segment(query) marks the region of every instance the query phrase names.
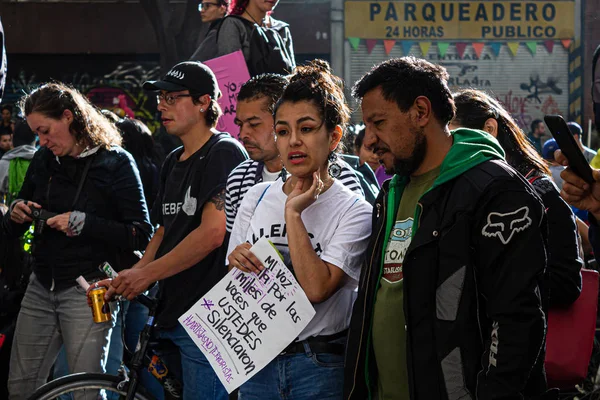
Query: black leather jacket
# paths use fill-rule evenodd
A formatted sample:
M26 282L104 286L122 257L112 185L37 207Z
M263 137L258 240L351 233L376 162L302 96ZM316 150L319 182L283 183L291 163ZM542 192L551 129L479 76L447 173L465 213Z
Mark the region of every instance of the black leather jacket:
M545 227L543 206L530 184L503 161L493 160L476 165L461 175L434 187L422 197L417 206L416 231L404 259L404 306L407 334L407 355L410 397L414 400L465 399L519 399L540 397L547 387L542 369L546 323L541 304L539 284L543 277L546 259L542 232ZM390 181L386 181L374 207L372 237L360 280L358 297L354 306L347 347L344 389L344 399L360 400L376 398L377 371L371 339L373 307L381 276L382 262Z
M39 149L33 157L18 198L36 202L48 211L59 214L71 211L85 212L85 223L79 236L69 237L63 232L45 226L40 234L35 236L32 251L35 261L33 270L40 282L49 289L60 290L76 285L75 279L81 274L88 280L104 276L97 267L106 260L119 270L121 258L137 250L144 250L153 232L137 168L131 155L116 145L109 150L100 148L96 153L81 158L63 157L59 159L46 148ZM3 227L8 234L22 235L30 224L16 224L10 220L10 213L3 219ZM74 206L73 202L88 158L93 157L80 194Z

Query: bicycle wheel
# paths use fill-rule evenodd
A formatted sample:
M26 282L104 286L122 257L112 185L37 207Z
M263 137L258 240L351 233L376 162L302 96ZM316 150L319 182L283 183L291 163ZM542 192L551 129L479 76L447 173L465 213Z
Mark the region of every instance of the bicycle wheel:
M83 399L87 400L108 399L125 399L126 392L118 388L118 384L122 381L121 377L106 374L88 373L80 373L63 377L52 381L40 387L35 393L30 396L28 400L53 400L62 395L67 395L76 400ZM135 400L156 400L151 396L146 394L144 388L140 385L135 396Z

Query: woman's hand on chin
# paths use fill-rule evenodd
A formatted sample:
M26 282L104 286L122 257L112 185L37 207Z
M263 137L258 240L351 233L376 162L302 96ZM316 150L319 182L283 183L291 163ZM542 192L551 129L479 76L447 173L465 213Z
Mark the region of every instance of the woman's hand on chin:
M298 178L296 183L292 190L288 196L285 207L285 211L286 213L290 212L300 214L307 208L316 201L323 189L324 184L320 177L319 171L315 171L312 177L313 181L311 186L307 189L303 189L303 185L308 178Z

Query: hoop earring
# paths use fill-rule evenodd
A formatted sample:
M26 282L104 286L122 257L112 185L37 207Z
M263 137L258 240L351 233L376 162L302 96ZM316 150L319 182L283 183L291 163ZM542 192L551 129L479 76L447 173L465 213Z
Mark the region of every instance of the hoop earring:
M338 158L336 153L332 151L329 156L328 158L329 162L328 171L329 175L333 178L336 179L340 176L342 171L342 167L337 163L337 158Z
M281 170L279 176L282 180L285 183L287 179L287 172L284 166Z

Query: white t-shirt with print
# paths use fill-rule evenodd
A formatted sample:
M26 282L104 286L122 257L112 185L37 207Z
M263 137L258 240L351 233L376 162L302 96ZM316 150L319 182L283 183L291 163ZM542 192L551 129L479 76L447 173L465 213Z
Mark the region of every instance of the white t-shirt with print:
M346 276L339 289L327 300L318 304L313 304L316 312L315 316L299 336L300 341L313 336L335 334L349 327L352 307L355 300L360 271L365 255L371 231L371 222L372 206L337 180L333 185L318 197L317 201L304 210L301 216L310 238L313 247L321 259L342 269ZM264 182L256 185L249 190L242 201L236 217L231 235L227 255L231 253L235 247L244 242L254 243L263 236L267 237L277 248L284 258L285 264L293 271L290 258L284 214L284 209L287 196L283 191L283 182L279 180L273 182Z

